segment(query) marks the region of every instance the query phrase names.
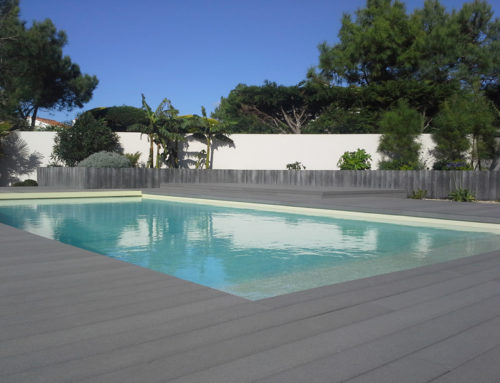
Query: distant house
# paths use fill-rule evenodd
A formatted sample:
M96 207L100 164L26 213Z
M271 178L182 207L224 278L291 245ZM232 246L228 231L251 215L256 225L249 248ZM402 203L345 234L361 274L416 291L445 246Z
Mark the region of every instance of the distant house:
M35 121L35 130L49 130L53 127L66 127L66 125L60 122L50 119L43 118L39 117L37 117ZM31 124L31 117L27 117L27 121L30 126Z

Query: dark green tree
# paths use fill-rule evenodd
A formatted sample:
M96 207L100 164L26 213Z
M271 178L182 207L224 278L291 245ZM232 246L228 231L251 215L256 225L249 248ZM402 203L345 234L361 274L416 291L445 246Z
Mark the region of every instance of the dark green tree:
M63 56L63 48L67 42L67 37L64 31L58 31L50 19L39 22L34 22L30 28L26 28L24 23L18 20L19 11L18 0L3 0L0 4L0 26L2 30L0 34L0 39L2 58L0 66L2 80L0 85L3 99L7 101L7 106L15 109L18 116L25 120L27 116L32 116L31 130L33 129L39 109L46 109L71 110L76 107L80 108L90 100L98 82L97 77L82 74L78 65L72 62L69 56Z
M224 123L232 133L240 132L257 133L291 133L298 134L303 133L309 122L318 117L322 109L329 104L329 100L325 97L330 95L322 93L320 87L309 82L304 82L294 86L279 85L275 82L265 81L262 86L248 86L244 84L239 84L232 90L227 98L222 98L219 106L212 116Z
M386 158L379 163L379 168L383 170L415 170L423 167L419 159L419 152L421 145L417 140L423 129L423 119L420 113L410 107L407 101L401 100L396 107L391 110L384 113L381 118L380 125L383 133L380 139L378 151L383 154Z
M261 86L238 85L221 103L213 116L228 125L231 132L272 133L292 132L297 133L371 133L380 131L379 121L385 112L396 107L401 99L407 100L409 105L420 113L426 132L438 128L432 123L443 101L462 91L472 92L474 84L479 84L479 89L498 106L500 102L500 87L498 76L500 65L500 20L494 19L491 5L486 1L477 0L464 4L460 10L450 12L437 0L426 0L422 7L409 13L401 0L367 0L365 7L350 15L344 15L337 45L320 44L319 65L308 72L307 80L295 86L282 86L268 80Z
M113 152L121 152L118 136L108 128L103 120L97 120L89 113L83 113L76 121L72 127L59 129L56 135L52 156L54 160L63 162L67 166L74 166L92 154L102 151Z
M415 26L411 24L403 3L399 1L385 0L368 0L366 8L357 10L355 19L349 14L343 15L342 26L339 33L340 42L333 46L323 43L319 46L320 54L319 70L322 77L333 82L355 84L364 86L400 78L407 77L411 70L411 65L405 64L415 62L414 47Z
M214 118L226 124L231 133L245 133L262 134L273 133L273 128L262 122L252 115L242 113L239 92L239 88L247 86L240 84L235 89L231 90L227 97L221 97L219 104L216 108L213 113Z
M1 130L5 135L11 130L24 126L25 121L22 120L18 113L18 100L10 94L7 90L13 76L14 76L17 63L13 58L17 53L16 45L20 43L20 41L24 26L18 18L19 12L18 0L0 0L0 122Z
M37 113L40 108L47 109L70 110L76 107L80 108L91 99L98 82L97 77L82 74L78 65L72 62L68 56L63 56L62 49L67 42L66 34L62 31L58 31L49 19L39 23L35 22L27 31L24 39L23 60L29 65L25 67L25 74L19 77L19 88L23 90L19 96L22 116L32 115L31 129L33 129Z
M395 0L368 0L365 8L358 10L354 16L344 15L339 36L340 42L332 46L324 43L319 46L320 53L319 64L315 75L330 83L341 83L361 87L365 106L372 111L381 113L393 107L399 99L405 99L425 117L428 123L438 111L438 105L460 89L480 81L482 89L489 87L494 90L498 81L500 26L499 19L494 20L490 5L483 0L464 4L461 10L450 13L436 0L426 0L422 9L417 9L411 14L407 13L403 2Z
M146 116L143 109L124 105L125 106L101 107L92 109L87 111L87 113L91 113L96 119L104 119L108 127L115 132L126 132L139 125L147 124Z
M448 164L470 162L471 167L480 169L484 168L485 161L490 161L492 169L496 165L500 153L496 138L500 135L499 116L498 111L492 102L484 96L479 91L470 93L457 94L444 102L439 113L434 120L436 129L432 136L437 145L434 152L438 164Z
M462 96L455 95L441 105L440 111L433 123L437 130L433 134L433 139L436 144L434 151L434 155L438 163L466 162L466 158L471 146L470 141L467 135L470 131L470 128L472 115L469 114L469 102Z
M375 132L378 128L378 112L369 107L365 101L363 93L363 89L355 86L343 87L333 86L322 84L316 87L319 93L318 97L323 100L324 107L320 111L319 116L310 121L306 128L304 129L304 133L330 133L339 134L370 133Z
M493 19L494 14L491 5L486 1L475 0L464 4L459 11L452 15L451 20L452 25L458 29L456 45L458 53L456 59L455 72L454 74L456 78L464 83L470 88L476 88L478 83L481 90L494 84L499 85L500 65L500 18Z

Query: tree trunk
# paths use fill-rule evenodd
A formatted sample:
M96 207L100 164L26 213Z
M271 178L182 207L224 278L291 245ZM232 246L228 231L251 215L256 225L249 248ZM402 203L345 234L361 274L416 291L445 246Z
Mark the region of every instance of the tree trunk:
M31 119L30 130L34 132L35 126L37 115L38 107L36 106L35 105L33 112L32 118Z
M160 168L160 145L157 144L156 162L156 168Z
M152 135L149 135L150 145L149 152L149 156L147 166L149 168L153 168L153 158L154 154L153 139Z
M477 170L481 170L481 164L479 156L478 140L478 136L473 135L472 140L472 146L471 161L471 165L474 170L479 169Z
M205 168L208 169L210 168L210 157L211 143L211 139L207 134L207 150L205 164Z

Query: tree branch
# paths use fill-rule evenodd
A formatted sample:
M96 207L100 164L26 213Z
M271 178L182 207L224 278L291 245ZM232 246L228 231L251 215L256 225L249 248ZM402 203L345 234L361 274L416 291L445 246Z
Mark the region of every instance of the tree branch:
M290 133L285 127L287 127L287 124L285 124L277 118L270 115L264 112L263 112L253 105L242 104L241 107L242 112L246 114L255 116L258 120L267 125L273 126L277 129L282 133Z

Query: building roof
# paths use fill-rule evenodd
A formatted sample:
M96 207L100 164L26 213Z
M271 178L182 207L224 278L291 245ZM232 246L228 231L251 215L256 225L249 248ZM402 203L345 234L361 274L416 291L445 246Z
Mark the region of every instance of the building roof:
M43 118L38 117L37 116L36 121L49 125L56 126L64 126L66 125L62 123L54 120Z

